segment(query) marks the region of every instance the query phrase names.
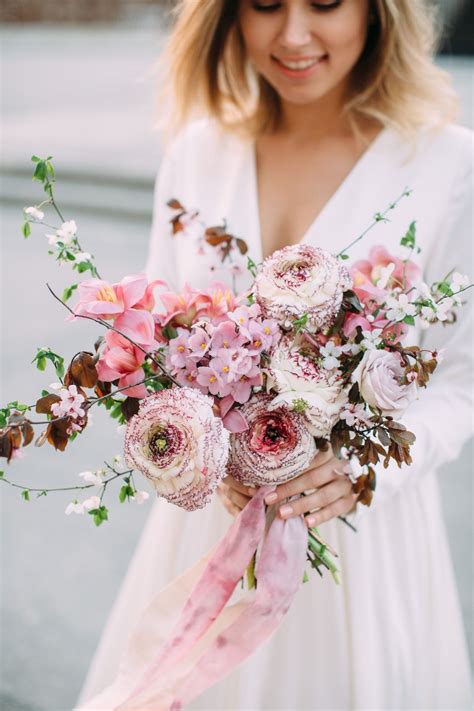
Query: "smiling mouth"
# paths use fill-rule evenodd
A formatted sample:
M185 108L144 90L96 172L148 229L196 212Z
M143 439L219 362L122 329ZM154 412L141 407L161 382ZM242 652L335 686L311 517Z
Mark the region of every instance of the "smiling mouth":
M280 65L286 69L297 72L300 71L302 72L307 70L318 64L327 58L327 53L318 57L307 58L298 60L294 60L278 58L272 55L272 59Z

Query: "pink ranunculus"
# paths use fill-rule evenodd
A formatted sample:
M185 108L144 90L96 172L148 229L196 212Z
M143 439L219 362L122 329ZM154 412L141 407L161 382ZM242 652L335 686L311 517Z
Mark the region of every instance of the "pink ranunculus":
M316 452L315 442L307 427L303 417L285 407L269 410L273 397L260 391L239 410L249 425L244 432L231 434L228 473L243 483L260 486L268 484L277 484L290 480L308 468Z
M264 261L262 269L257 275L255 282L255 293L256 299L266 317L273 318L280 322L293 321L307 315L307 328L314 331L327 329L333 324L341 306L344 292L352 286L352 281L347 270L339 260L327 251L313 246L300 244L286 247L275 252Z
M225 473L229 447L229 435L220 418L214 415L212 399L194 389L184 388L171 388L154 393L141 401L139 412L131 418L127 426L125 438L125 458L127 465L140 471L150 480L158 495L187 510L193 510L204 507Z
M119 388L131 386L125 390L124 394L131 397L142 398L146 397L147 390L144 384L139 382L146 376L142 367L146 354L114 331L108 331L105 337L106 347L99 360L96 367L100 380L110 382L117 380Z
M408 384L403 384L402 379L404 371L398 354L384 350L374 349L366 351L362 360L352 375L353 382L358 382L361 397L371 406L380 409L383 415L396 418L401 417L417 395L417 386L415 381Z

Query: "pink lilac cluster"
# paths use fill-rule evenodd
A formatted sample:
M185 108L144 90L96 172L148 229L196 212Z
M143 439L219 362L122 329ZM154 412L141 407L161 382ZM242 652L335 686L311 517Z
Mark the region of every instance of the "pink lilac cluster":
M293 478L308 468L317 451L314 438L310 432L303 416L285 406L272 408L273 395L260 392L254 395L242 408L242 412L249 426L244 432L231 434L229 460L227 470L234 478L246 485L264 486L270 484L280 484Z
M205 314L210 320L200 319L189 328L178 327L176 337L170 340L167 352L167 366L180 384L193 387L219 400L220 412L227 425L231 426L232 417L235 423L236 412L229 418L231 408L237 403L241 405L248 401L252 394L254 388L262 386L263 378L261 361L263 352L270 352L280 339L280 331L276 321L262 317L261 310L257 303L250 306L241 305L226 313L212 316L207 310Z
M126 276L118 283L110 283L100 279L89 279L78 285L79 301L74 310L75 314L110 321L116 331L108 330L105 336L105 344L97 364L97 369L100 379L105 382L112 382L118 380L119 387L132 386L124 391L126 395L136 397L145 397L148 391L141 382L144 377L143 364L146 353L154 350L159 345L155 339L155 321L151 312L155 308L154 289L165 284L161 279L149 282L144 274Z
M346 317L343 329L344 335L348 338L354 337L358 326L364 331L369 333L378 330L383 339L396 343L400 341L407 331L407 326L401 321L394 323L388 316L389 309L385 307L393 294L403 295L411 289L420 277L420 268L410 260L402 260L392 255L382 246L372 246L367 259L357 261L351 266L350 271L353 283L353 288L363 307L363 312L356 314L350 313Z
M204 507L220 481L225 474L229 448L229 435L220 418L214 415L212 399L193 389L173 387L152 394L142 400L138 413L131 418L127 425L124 448L126 464L140 471L149 479L158 494L172 503L190 511Z

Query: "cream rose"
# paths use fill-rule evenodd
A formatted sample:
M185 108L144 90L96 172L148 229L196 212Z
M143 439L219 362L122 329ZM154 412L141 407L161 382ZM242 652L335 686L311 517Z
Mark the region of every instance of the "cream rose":
M125 438L125 458L127 465L140 471L149 479L159 495L189 511L204 507L225 473L229 449L229 433L223 426L221 419L215 416L212 409L213 400L195 389L185 388L171 388L154 393L141 401L139 411L128 423Z
M292 321L308 314L307 327L314 331L327 329L332 325L342 304L343 293L352 286L352 282L348 271L338 259L325 250L307 245L296 245L286 247L277 251L265 260L255 282L255 296L265 315L280 321Z
M404 372L398 355L392 352L374 349L366 351L362 360L354 372L352 378L359 386L360 394L369 405L380 409L383 415L395 418L401 417L412 402L417 396L417 383L402 384L401 380Z

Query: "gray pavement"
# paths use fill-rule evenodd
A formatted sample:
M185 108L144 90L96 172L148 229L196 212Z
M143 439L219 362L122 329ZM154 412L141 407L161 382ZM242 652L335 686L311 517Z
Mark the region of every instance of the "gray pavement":
M153 125L154 64L164 36L155 25L130 28L21 28L0 30L2 62L2 262L1 266L2 336L2 403L16 396L28 402L32 394L56 379L52 372L33 372L30 362L37 346L48 345L69 356L93 340L97 330L87 323L65 324L60 306L52 301L44 285L47 280L59 291L71 281L70 272L57 268L47 255L42 230L37 230L26 243L20 235L21 207L39 200L40 186L30 181L30 154L52 154L64 177L58 195L69 217L77 220L85 247L94 252L112 280L143 267L150 223L152 182L159 163L160 147ZM1 555L2 591L2 709L13 711L64 711L72 707L103 625L149 511L150 501L140 507L116 502L109 493L110 521L98 528L81 516L64 517L63 511L70 498L65 492L25 503L18 490L2 486L2 544ZM9 477L25 485L68 486L75 480L75 473L100 466L102 459L120 451L121 439L101 411L95 413L95 423L64 456L45 447L40 452L25 450L26 456L9 469ZM472 442L455 465L448 467L440 476L449 535L468 634L472 645L472 610L470 606L472 519ZM472 63L468 60L442 60L452 74L463 98L463 123L472 126Z

